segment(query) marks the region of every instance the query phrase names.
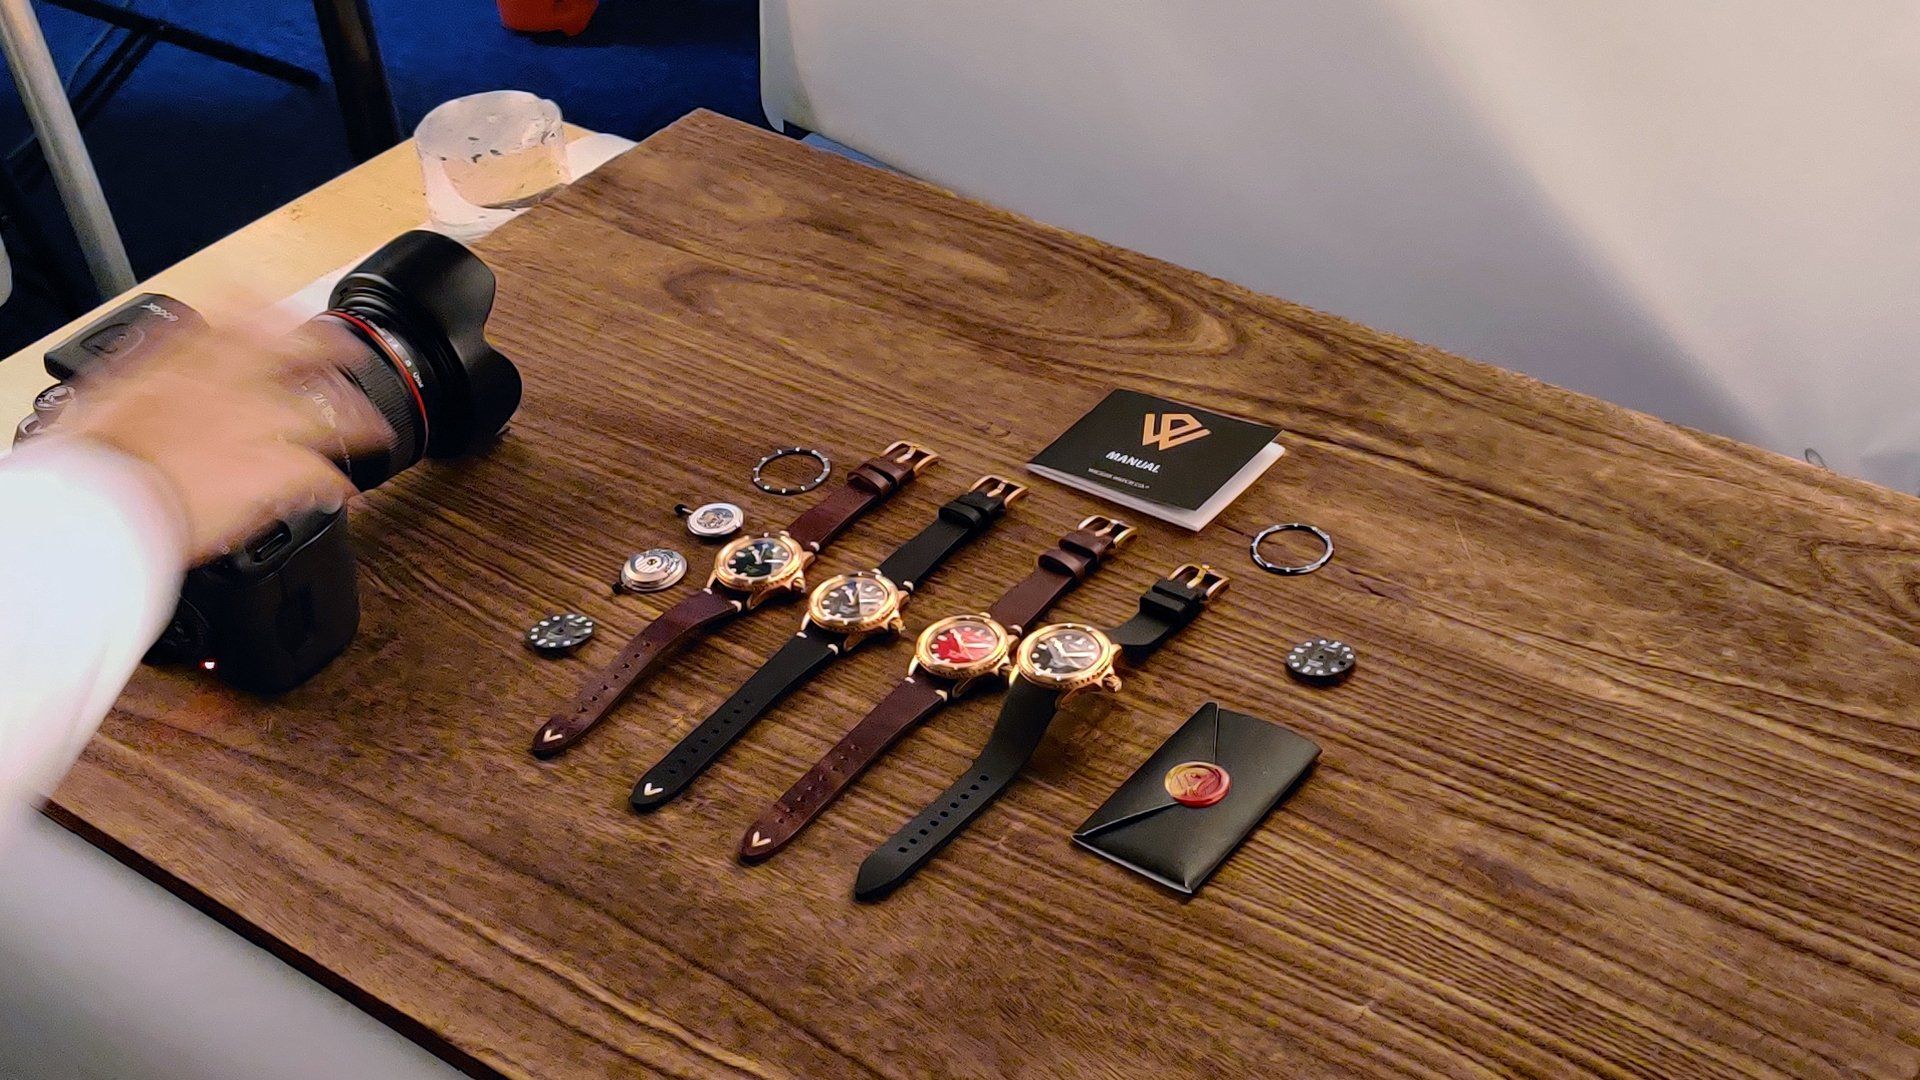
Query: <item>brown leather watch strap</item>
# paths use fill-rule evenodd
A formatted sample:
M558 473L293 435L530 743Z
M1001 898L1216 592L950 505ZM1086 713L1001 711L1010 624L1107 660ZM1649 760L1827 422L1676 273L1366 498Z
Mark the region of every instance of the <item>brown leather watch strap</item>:
M702 589L669 608L632 639L612 663L584 685L569 707L550 718L535 735L531 749L537 757L550 758L575 744L622 700L631 687L648 671L684 644L740 613L745 607L740 599L712 589Z
M1132 527L1111 518L1096 516L1084 520L1076 530L1062 537L1055 548L1041 555L1036 569L1025 579L1006 591L987 612L991 617L1016 635L1022 634L1064 594L1091 574L1105 557L1132 537Z
M921 671L900 683L786 793L778 798L742 836L739 854L744 861L758 861L781 849L830 804L907 731L943 706L953 684Z
M738 856L746 861L759 861L781 849L822 812L911 728L930 717L951 699L956 683L924 670L916 670L885 697L785 794L776 800L743 835ZM1097 569L1103 559L1131 539L1134 530L1122 521L1098 516L1088 518L1039 558L1036 570L1001 596L988 614L1015 635L1043 615L1054 602Z
M787 527L787 533L809 551L818 552L867 512L884 502L928 465L938 460L938 455L910 443L895 442L879 455L864 462L850 471L842 487L802 514Z

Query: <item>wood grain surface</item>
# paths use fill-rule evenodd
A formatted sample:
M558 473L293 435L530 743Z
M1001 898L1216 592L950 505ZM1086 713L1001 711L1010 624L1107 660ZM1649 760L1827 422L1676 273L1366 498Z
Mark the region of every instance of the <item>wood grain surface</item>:
M53 813L469 1070L518 1077L1920 1076L1920 501L1499 371L957 198L706 114L694 114L482 244L502 283L492 337L526 372L527 402L506 439L481 460L416 468L356 508L366 618L352 651L306 687L267 703L185 676L144 671L57 797ZM1214 562L1235 580L1214 608L1110 698L1070 708L1024 781L903 890L876 907L849 898L858 860L965 765L992 722L991 700L963 704L914 735L778 859L749 869L732 858L740 829L902 674L905 643L856 653L763 722L683 799L642 820L625 807L631 781L798 626L796 606L763 611L696 649L569 755L543 764L526 754L528 735L588 670L692 584L654 597L611 597L606 586L626 553L665 542L703 564L669 509L677 501L730 496L770 528L806 506L751 491L746 468L774 444L817 444L845 466L897 437L937 447L947 459L831 549L819 572L871 565L982 472L1012 470L1115 385L1165 394L1284 427L1288 456L1203 535L1155 525L1056 613L1111 624L1153 578L1186 559ZM1189 903L1071 846L1067 833L1206 699L1283 722L1324 747L1317 774ZM1095 501L1046 483L916 597L909 623L984 606ZM1294 580L1255 572L1244 542L1262 524L1314 521L1340 545L1326 571ZM1331 691L1291 684L1279 664L1288 645L1314 634L1343 637L1361 651L1356 677ZM528 623L561 608L593 615L602 632L575 660L543 662L519 643Z

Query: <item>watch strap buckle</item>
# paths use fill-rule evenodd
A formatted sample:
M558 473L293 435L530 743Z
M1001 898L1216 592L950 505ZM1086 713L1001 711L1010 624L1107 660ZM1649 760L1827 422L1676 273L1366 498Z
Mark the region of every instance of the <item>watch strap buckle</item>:
M1175 581L1186 587L1200 592L1204 600L1210 600L1229 586L1231 580L1207 564L1193 563L1186 563L1174 569L1168 576L1169 580Z
M1123 521L1104 515L1095 514L1087 517L1078 524L1077 529L1084 530L1111 540L1111 549L1116 552L1133 540L1137 534L1137 528Z
M1009 506L1027 495L1030 490L1026 486L996 475L989 474L982 477L973 484L970 490L991 499L998 499L1003 506Z
M941 459L938 453L905 440L897 440L889 445L880 456L908 468L916 475L932 464Z

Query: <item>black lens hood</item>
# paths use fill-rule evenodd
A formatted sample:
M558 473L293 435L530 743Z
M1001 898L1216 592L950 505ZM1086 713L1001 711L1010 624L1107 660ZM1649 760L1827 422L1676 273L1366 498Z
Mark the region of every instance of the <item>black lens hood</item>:
M495 297L496 277L486 264L459 242L435 232L416 230L402 234L362 261L334 287L328 306L359 315L404 341L426 370L426 385L421 388L429 418L426 454L435 458L457 456L478 449L503 428L521 403L522 381L515 365L486 341L484 327Z

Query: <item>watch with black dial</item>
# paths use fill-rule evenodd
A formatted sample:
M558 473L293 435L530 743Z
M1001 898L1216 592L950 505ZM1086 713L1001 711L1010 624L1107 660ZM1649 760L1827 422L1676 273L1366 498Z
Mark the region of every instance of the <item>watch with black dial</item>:
M838 575L819 584L810 596L800 631L780 648L713 714L686 735L636 783L629 802L638 811L652 811L678 795L767 711L833 661L874 636L899 633L905 625L900 611L915 588L951 555L990 528L1027 489L1006 479L987 475L969 491L941 507L937 519L872 570Z
M531 750L536 757L551 758L574 745L611 712L632 688L678 649L736 617L771 600L805 593L804 572L816 555L866 513L881 505L940 457L933 452L901 440L851 471L842 486L800 515L780 533L736 538L717 552L714 569L706 587L670 607L633 638L607 668L586 680L570 706L550 718L534 735Z
M1021 632L1135 535L1131 525L1097 515L1084 520L1039 558L1037 569L1008 590L985 612L953 615L933 622L921 633L906 677L744 832L739 851L742 860L761 860L781 849L912 728L929 719L945 705L983 687L1001 687L1013 664L1012 652Z
M1109 632L1081 623L1057 623L1039 628L1024 638L1016 649L1015 674L994 729L980 756L948 789L868 856L859 869L854 890L857 900L882 899L919 870L1005 790L1037 750L1061 703L1076 694L1090 690L1118 691L1117 659L1136 665L1201 614L1208 602L1228 585L1227 579L1206 565L1185 564L1141 595L1138 615Z

